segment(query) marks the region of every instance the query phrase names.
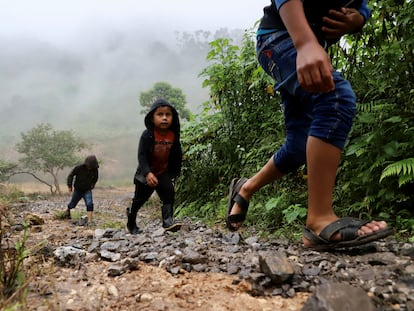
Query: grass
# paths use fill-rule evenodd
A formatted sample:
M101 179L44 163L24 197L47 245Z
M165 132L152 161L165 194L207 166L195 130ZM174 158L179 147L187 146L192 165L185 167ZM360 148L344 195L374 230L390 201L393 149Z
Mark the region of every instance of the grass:
M3 184L0 184L0 203L6 204L12 202L14 202L22 200L27 200L27 199L22 191L16 186L4 183L5 184L1 183Z
M13 217L11 217L9 210L9 205L14 202L20 202L29 200L32 196L37 198L38 194L31 193L28 197L16 185L4 184L0 184L0 310L10 311L15 310L23 310L27 309L27 293L30 280L31 270L37 265L26 265L26 261L32 253L43 246L44 241L37 244L28 249L26 243L29 237L29 224L25 222L22 234L19 238L12 240L9 236L10 229L13 224Z
M125 221L121 222L122 221L108 221L103 223L102 227L106 228L121 229L125 228Z

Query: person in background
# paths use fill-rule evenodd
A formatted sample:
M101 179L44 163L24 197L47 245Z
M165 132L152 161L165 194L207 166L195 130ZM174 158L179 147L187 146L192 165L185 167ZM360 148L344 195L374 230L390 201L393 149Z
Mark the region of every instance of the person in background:
M326 48L340 39L342 35L360 31L371 14L364 0L354 1L349 8L347 3L338 1L282 0L272 0L270 5L266 6L257 33L257 54L260 65L275 81L275 88L281 95L285 121L286 140L283 146L274 154L260 171L250 178L233 178L230 188L226 219L227 227L231 230L238 230L246 217L250 197L261 188L306 164L308 176L308 210L306 222L302 237L304 247L309 248L331 249L356 246L391 235L393 231L384 221L362 220L349 217L339 218L335 213L333 207L333 194L336 175L343 149L352 125L356 110L356 97L349 82L343 78L340 72L334 70ZM336 3L335 7L325 7Z
M135 191L132 201L131 207L127 209L127 229L132 234L138 234L143 231L137 226L136 221L137 214L139 210L147 201L155 190L162 202L161 210L162 214L162 226L167 231L178 231L182 225L173 221L175 191L173 181L177 177L181 170L182 162L182 150L180 140L180 123L178 114L175 108L165 99L156 99L144 119L146 128L141 135L138 148L138 166L134 177Z
M66 214L65 212L65 217L69 219L71 218L71 214L70 210L76 207L79 201L83 198L86 206L87 213L88 223L92 223L94 207L92 192L98 180L98 170L99 166L98 161L95 155L90 155L85 158L84 163L79 165L75 166L69 174L67 178L67 183L68 189L72 194L71 200L68 204Z

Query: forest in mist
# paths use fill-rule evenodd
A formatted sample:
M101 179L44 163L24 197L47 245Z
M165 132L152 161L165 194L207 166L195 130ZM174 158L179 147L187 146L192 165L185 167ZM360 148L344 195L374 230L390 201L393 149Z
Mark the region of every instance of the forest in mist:
M214 32L201 30L191 33L175 33L163 36L132 30L128 32L113 30L98 34L88 33L66 46L53 44L35 37L24 36L0 37L0 119L0 155L5 160L14 162L19 155L13 150L22 133L41 123L50 123L55 130L73 130L75 134L91 143L93 152L101 159L103 175L110 179L121 179L132 176L137 162L136 158L137 140L144 127L139 100L140 93L148 91L158 81L168 82L173 88L181 88L187 99L187 107L194 113L198 112L201 104L208 99L208 90L202 88L202 78L198 75L207 65L206 57L210 47L208 43L217 38L233 38L235 42L240 42L244 32L240 29L220 29Z

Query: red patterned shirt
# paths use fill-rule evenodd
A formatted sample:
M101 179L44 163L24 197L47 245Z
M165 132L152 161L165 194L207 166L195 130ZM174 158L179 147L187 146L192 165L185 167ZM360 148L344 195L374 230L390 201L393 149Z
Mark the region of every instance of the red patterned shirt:
M166 134L163 135L156 130L154 130L155 137L154 148L151 163L151 171L154 175L158 176L167 171L170 152L175 138L174 131L168 130Z

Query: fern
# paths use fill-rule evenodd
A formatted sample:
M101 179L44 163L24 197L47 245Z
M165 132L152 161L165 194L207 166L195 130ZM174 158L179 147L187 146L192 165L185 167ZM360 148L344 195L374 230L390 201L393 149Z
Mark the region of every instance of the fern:
M380 178L380 182L385 178L392 176L398 176L399 178L399 187L410 182L414 182L414 158L407 158L391 164L386 167L383 171Z

